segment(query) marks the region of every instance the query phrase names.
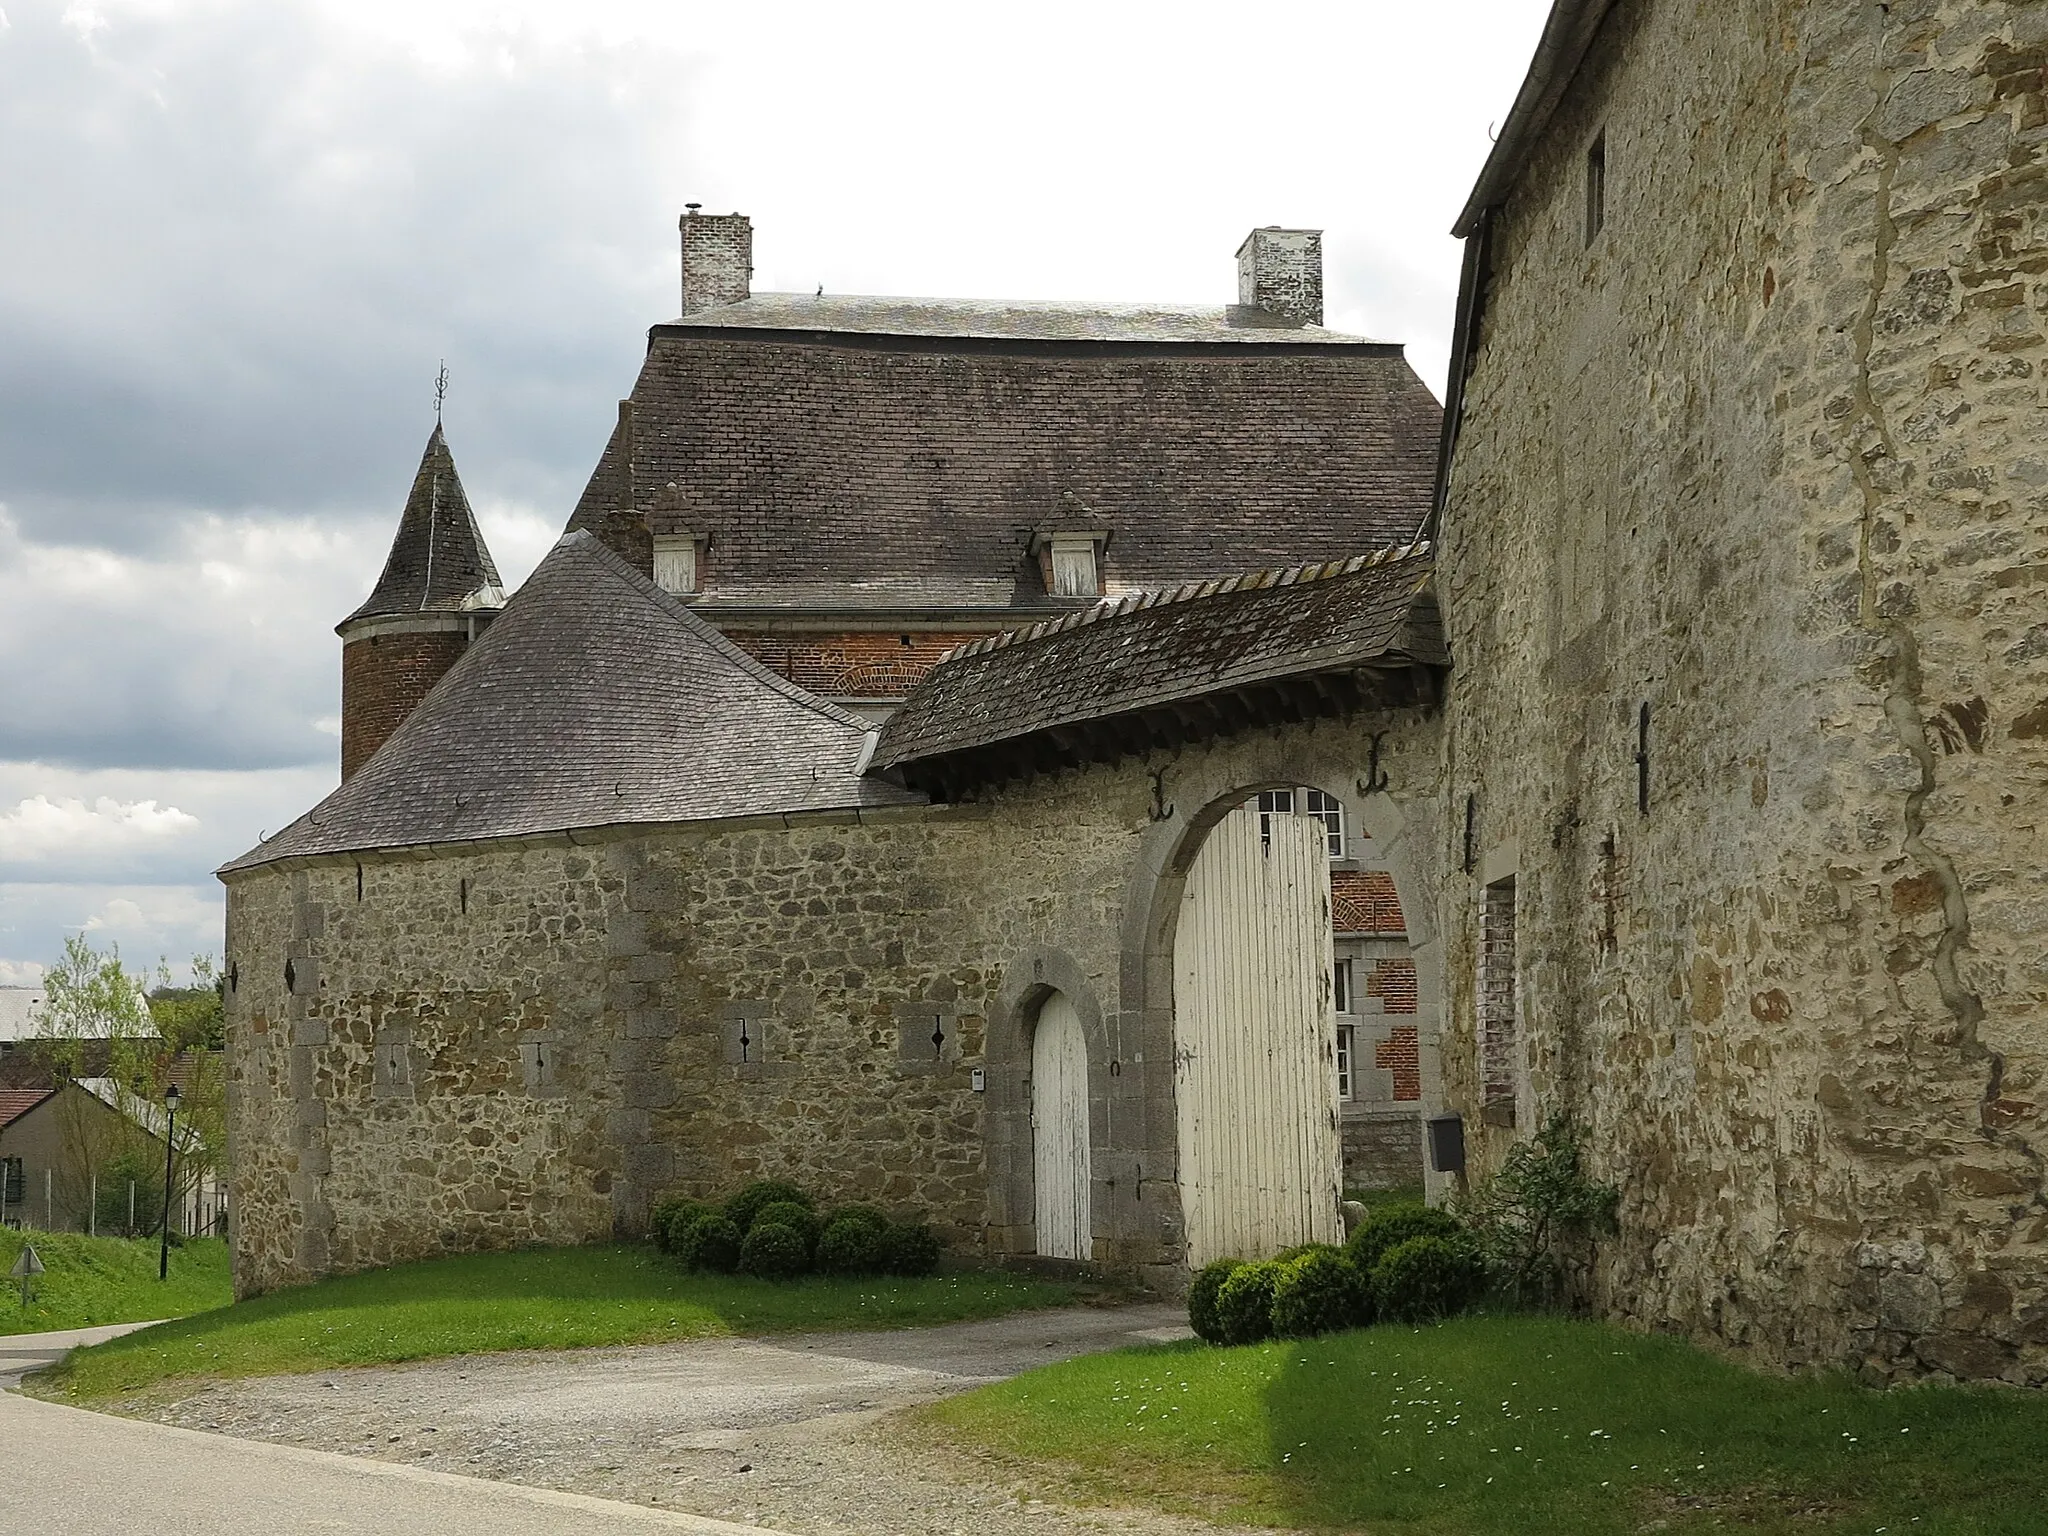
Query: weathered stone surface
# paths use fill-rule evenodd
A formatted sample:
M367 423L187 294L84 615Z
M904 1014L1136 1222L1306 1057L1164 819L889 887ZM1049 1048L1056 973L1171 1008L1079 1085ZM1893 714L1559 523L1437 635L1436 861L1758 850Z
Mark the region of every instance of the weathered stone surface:
M2048 884L2048 652L2039 623L2048 560L2048 136L2039 5L1948 0L1906 7L1656 0L1615 9L1495 224L1494 261L1442 534L1445 613L1458 663L1448 713L1446 792L1475 798L1478 847L1518 878L1525 1106L1575 1111L1590 1124L1601 1169L1624 1185L1623 1231L1596 1283L1604 1307L1646 1325L1715 1334L1766 1359L1867 1364L1874 1380L1927 1370L2048 1380L2048 1350L2006 1347L2014 1316L2048 1298L2048 1132L2039 1116L2048 1051L2042 891ZM1454 874L1443 893L1449 1093L1473 1112L1477 887ZM1605 142L1606 223L1588 238L1585 177L1589 145ZM1485 1171L1532 1117L1474 1131L1475 1168ZM1995 1266L2004 1294L1966 1302L1973 1280ZM1637 751L1647 705L1647 808L1639 808Z
M352 854L230 875L230 1053L237 1289L246 1294L325 1273L464 1249L582 1240L641 1229L650 1201L667 1188L710 1197L756 1176L791 1177L830 1201L861 1200L927 1214L958 1253L1031 1252L1029 1031L1048 989L1068 991L1087 1024L1096 1150L1095 1253L1102 1263L1172 1285L1180 1257L1170 1000L1171 948L1181 877L1215 816L1264 785L1309 783L1347 800L1389 854L1411 910L1423 899L1403 850L1434 845L1437 721L1412 712L1246 733L1203 748L1038 780L976 804L638 829L585 843L522 841L366 859L360 900ZM315 997L284 997L281 956L292 942L318 957L327 983ZM320 1120L321 1170L290 1163L299 1116ZM404 1092L382 1090L379 1045L403 1038ZM1388 788L1360 798L1374 731ZM535 1090L531 1051L550 1042L552 1082ZM272 1021L283 1015L320 1043L289 1047ZM763 1023L739 1061L736 1019ZM1162 781L1172 808L1155 820Z

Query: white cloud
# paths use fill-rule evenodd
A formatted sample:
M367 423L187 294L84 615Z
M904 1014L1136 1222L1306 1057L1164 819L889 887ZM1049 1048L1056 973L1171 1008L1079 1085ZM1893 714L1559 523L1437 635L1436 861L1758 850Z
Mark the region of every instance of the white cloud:
M0 964L33 965L93 919L176 955L219 920L213 868L306 808L334 783L339 621L374 582L429 427L435 364L450 364L449 438L503 577L514 586L553 542L602 447L653 324L676 308L675 217L686 199L755 216L757 286L876 293L1220 301L1235 295L1231 252L1252 224L1323 226L1332 323L1400 341L1433 387L1444 372L1458 251L1446 234L1519 82L1547 0L1404 7L1304 0L1246 34L1243 7L1206 0L1042 0L1028 8L914 1L776 0L725 9L636 0L8 0L0 51L0 206L8 210L0 308L0 801ZM81 834L26 857L24 804Z
M10 862L43 860L58 856L104 852L176 837L199 827L199 819L173 806L160 806L153 800L122 802L103 795L90 803L78 798L52 798L40 794L20 801L13 809L0 814L0 855Z
M212 885L211 870L258 843L260 833L282 827L333 787L339 775L333 766L235 772L178 770L72 769L46 763L0 761L0 806L13 808L0 813L0 880L28 884L50 881L93 882L112 885ZM44 930L82 923L84 914L73 912Z
M163 959L178 977L188 974L188 959L197 954L218 955L223 945L224 906L219 887L211 882L189 885L112 885L0 882L0 964L22 975L40 971L60 955L66 936L83 933L102 951L116 947L134 970L150 971Z
M42 982L47 969L43 964L31 961L11 961L0 958L0 986L21 987L34 987ZM4 16L0 16L0 21L4 21Z

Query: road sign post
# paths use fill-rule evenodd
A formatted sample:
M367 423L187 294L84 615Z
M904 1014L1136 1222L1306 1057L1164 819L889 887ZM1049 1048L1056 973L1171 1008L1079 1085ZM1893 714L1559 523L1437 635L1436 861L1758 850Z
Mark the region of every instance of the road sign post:
M33 1293L34 1278L45 1273L45 1265L32 1244L25 1244L10 1272L10 1276L20 1282L21 1304L24 1308L28 1305Z

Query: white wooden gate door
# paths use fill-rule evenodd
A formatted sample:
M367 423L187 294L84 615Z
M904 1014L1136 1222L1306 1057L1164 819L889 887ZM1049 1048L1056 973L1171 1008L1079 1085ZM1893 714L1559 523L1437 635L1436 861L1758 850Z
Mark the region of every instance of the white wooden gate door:
M1223 1257L1262 1258L1301 1242L1341 1240L1341 1153L1338 1132L1331 984L1332 946L1326 830L1319 818L1274 814L1264 836L1255 805L1231 812L1211 833L1188 874L1175 944L1174 1022L1180 1187L1192 1266Z
M1071 1000L1057 992L1048 997L1040 1011L1032 1045L1032 1114L1034 1157L1036 1243L1040 1256L1085 1260L1092 1256L1087 1048L1080 1020Z

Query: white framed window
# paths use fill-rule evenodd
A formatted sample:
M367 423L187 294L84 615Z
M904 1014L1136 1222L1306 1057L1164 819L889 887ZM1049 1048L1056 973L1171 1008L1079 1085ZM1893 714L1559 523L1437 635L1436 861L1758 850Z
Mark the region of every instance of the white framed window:
M1277 816L1293 814L1295 809L1295 792L1291 789L1261 791L1256 800L1259 818L1259 827L1262 846L1271 843L1273 819Z
M1322 820L1326 829L1329 857L1338 860L1346 854L1343 804L1335 797L1317 789L1308 788L1303 791L1303 812Z
M1055 596L1098 596L1101 590L1097 561L1098 543L1093 535L1055 535L1051 539L1052 591Z
M1333 1011L1343 1016L1356 1012L1356 994L1354 990L1353 961L1349 958L1340 958L1334 961L1332 979Z
M653 535L653 574L656 585L664 591L679 594L698 592L701 575L700 547L703 542L702 536L690 533Z
M1339 1024L1336 1028L1336 1051L1337 1093L1340 1101L1350 1102L1354 1097L1355 1075L1353 1066L1356 1041L1355 1025Z
M1343 858L1347 852L1343 805L1335 796L1315 788L1291 788L1263 791L1256 797L1262 846L1271 844L1272 818L1279 815L1304 814L1320 820L1324 824L1329 857L1334 860Z

